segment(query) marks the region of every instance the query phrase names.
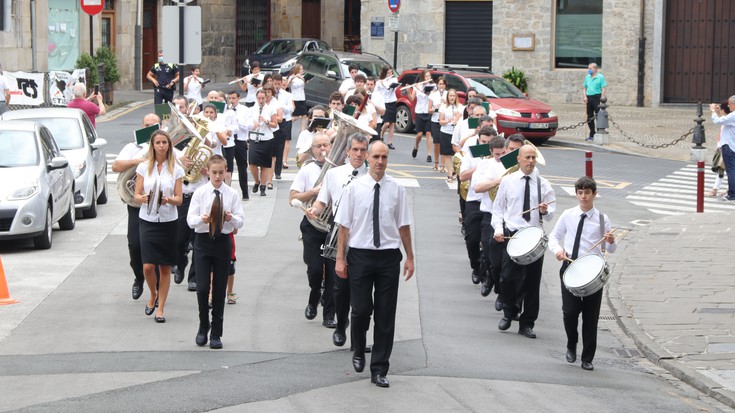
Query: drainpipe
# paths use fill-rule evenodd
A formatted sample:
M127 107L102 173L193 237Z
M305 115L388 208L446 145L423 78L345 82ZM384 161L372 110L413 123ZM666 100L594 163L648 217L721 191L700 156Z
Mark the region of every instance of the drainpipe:
M142 0L137 0L137 17L134 36L135 37L134 52L134 86L136 90L142 90L142 51L141 53L142 45Z
M639 33L638 56L638 68L637 101L637 107L643 107L644 103L644 92L645 70L645 45L646 41L645 34L645 0L640 0L640 22Z
M32 58L32 72L37 72L36 42L36 23L35 4L35 0L31 0L30 4L31 22L31 34L32 34L31 38Z

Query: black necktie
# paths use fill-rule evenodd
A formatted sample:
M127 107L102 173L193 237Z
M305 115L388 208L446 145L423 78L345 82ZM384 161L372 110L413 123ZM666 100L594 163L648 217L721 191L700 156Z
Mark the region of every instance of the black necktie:
M376 183L374 187L373 217L373 243L376 248L380 248L380 234L379 211L380 187L379 183Z
M584 212L580 218L577 229L573 246L571 260L577 259L580 245L581 237L583 229L585 219L587 216Z
M215 189L214 191L215 195L210 212L210 238L213 239L218 237L222 232L222 213L221 196L219 190Z
M530 208L530 176L522 176L526 180L525 185L523 205L523 219L527 222L529 222L531 217Z

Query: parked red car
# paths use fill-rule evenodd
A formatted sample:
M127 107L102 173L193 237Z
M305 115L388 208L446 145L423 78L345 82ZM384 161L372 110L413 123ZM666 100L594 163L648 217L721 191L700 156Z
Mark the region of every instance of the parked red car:
M425 68L414 68L403 72L399 77L399 82L406 84L412 84L417 82L422 71L429 70L435 80L442 76L447 80L447 89L455 89L461 102L465 103L468 89L472 87L489 98L491 107L497 114L498 130L508 136L514 133L521 133L535 144L541 144L555 135L558 127L558 118L549 105L528 97L508 81L499 76L494 74L487 68L480 68L458 65L431 65ZM397 90L397 108L396 131L404 133L412 133L414 126L414 109L415 101L409 100L408 93Z

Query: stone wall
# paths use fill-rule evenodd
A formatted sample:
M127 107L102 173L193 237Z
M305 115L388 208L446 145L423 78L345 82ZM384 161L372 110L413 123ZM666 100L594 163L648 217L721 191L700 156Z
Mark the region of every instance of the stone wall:
M30 0L13 1L12 31L0 31L0 61L5 71L33 71L32 39L30 9ZM36 35L36 71L42 72L48 70L48 62L47 57L48 44L46 35ZM47 26L48 5L46 0L37 0L36 5L36 29L41 32Z
M116 2L115 25L115 48L114 52L117 59L120 76L120 80L114 85L115 89L122 90L129 90L134 89L135 85L135 26L137 23L137 6L135 1L126 0ZM143 79L145 74L140 74Z
M220 82L235 77L236 69L236 6L232 0L210 0L202 10L202 31L201 35L202 51L202 57L201 70L203 75L215 82Z
M302 0L272 0L271 5L271 38L298 38L302 37ZM344 2L340 0L321 0L321 34L320 38L328 43L335 50L343 50L344 42Z

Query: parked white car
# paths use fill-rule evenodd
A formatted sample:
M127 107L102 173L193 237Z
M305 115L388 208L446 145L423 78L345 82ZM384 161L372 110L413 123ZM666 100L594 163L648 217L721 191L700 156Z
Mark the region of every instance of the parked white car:
M58 222L61 230L70 230L75 227L74 182L73 174L66 158L61 153L50 131L40 123L28 121L0 121L0 240L32 237L35 247L39 249L49 249L52 244L52 226Z
M103 147L107 144L106 140L98 137L96 131L86 114L79 109L63 108L41 108L11 111L2 115L4 119L22 119L40 122L50 130L61 152L68 160L74 176L76 191L74 198L76 210L81 212L84 218L93 218L97 216L97 204L105 204L108 198L107 183L107 161Z

